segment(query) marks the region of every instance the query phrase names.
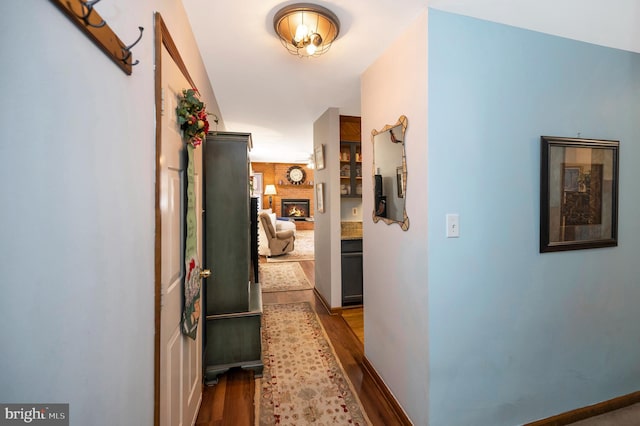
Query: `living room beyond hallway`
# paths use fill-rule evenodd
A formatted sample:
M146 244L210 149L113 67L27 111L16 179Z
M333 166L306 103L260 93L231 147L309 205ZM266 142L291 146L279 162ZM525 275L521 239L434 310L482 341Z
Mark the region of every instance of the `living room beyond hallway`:
M296 221L296 230L314 230L313 217L315 213L314 186L314 170L303 164L283 163L266 163L252 162L251 166L253 178L253 196L259 197L259 209L270 209L279 218L285 218ZM275 193L267 194L267 186L271 186L270 190Z

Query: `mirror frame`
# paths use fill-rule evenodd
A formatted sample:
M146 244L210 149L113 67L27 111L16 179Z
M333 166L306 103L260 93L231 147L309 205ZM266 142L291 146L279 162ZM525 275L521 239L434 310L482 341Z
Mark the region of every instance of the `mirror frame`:
M401 125L403 137L402 146L402 195L405 200L403 208L403 220L401 221L379 216L376 215L376 211L375 204L372 213L372 217L374 224L381 220L388 225L396 223L400 226L403 231L407 231L409 227L409 220L406 209L406 200L407 194L406 190L407 182L406 146L405 143L406 131L408 124L407 116L401 115L396 123L386 125L379 131L375 129L371 131L371 137L373 152L372 172L373 188L375 188L375 175L376 171L375 152L375 136L397 126ZM374 205L375 203L375 193L374 195Z

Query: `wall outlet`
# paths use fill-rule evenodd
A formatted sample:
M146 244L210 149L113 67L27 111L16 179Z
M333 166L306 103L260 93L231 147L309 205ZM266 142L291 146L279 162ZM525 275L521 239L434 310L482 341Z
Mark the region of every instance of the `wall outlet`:
M353 209L352 207L352 214L353 216L357 216L358 214L358 210L355 206Z

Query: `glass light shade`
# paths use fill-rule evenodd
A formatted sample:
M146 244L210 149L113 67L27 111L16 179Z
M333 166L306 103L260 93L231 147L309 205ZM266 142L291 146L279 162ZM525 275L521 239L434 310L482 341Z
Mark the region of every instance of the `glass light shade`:
M309 31L307 26L303 24L302 24L297 27L294 39L295 42L299 42L309 35Z
M300 3L287 6L277 12L274 18L274 29L283 44L290 53L303 57L318 56L328 51L333 41L338 37L340 26L339 20L335 14L326 8L317 5L306 3Z

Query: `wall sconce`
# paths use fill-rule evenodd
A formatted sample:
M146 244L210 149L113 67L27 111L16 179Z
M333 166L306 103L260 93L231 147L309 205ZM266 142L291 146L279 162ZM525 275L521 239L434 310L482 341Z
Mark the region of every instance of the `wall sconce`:
M321 6L307 3L296 3L280 9L274 16L274 30L287 50L292 54L302 57L320 56L330 48L331 44L338 36L340 28L339 18L331 11Z
M272 196L277 194L276 190L275 185L271 184L266 185L266 186L264 194L269 196L268 200L269 202L269 208L272 209Z

